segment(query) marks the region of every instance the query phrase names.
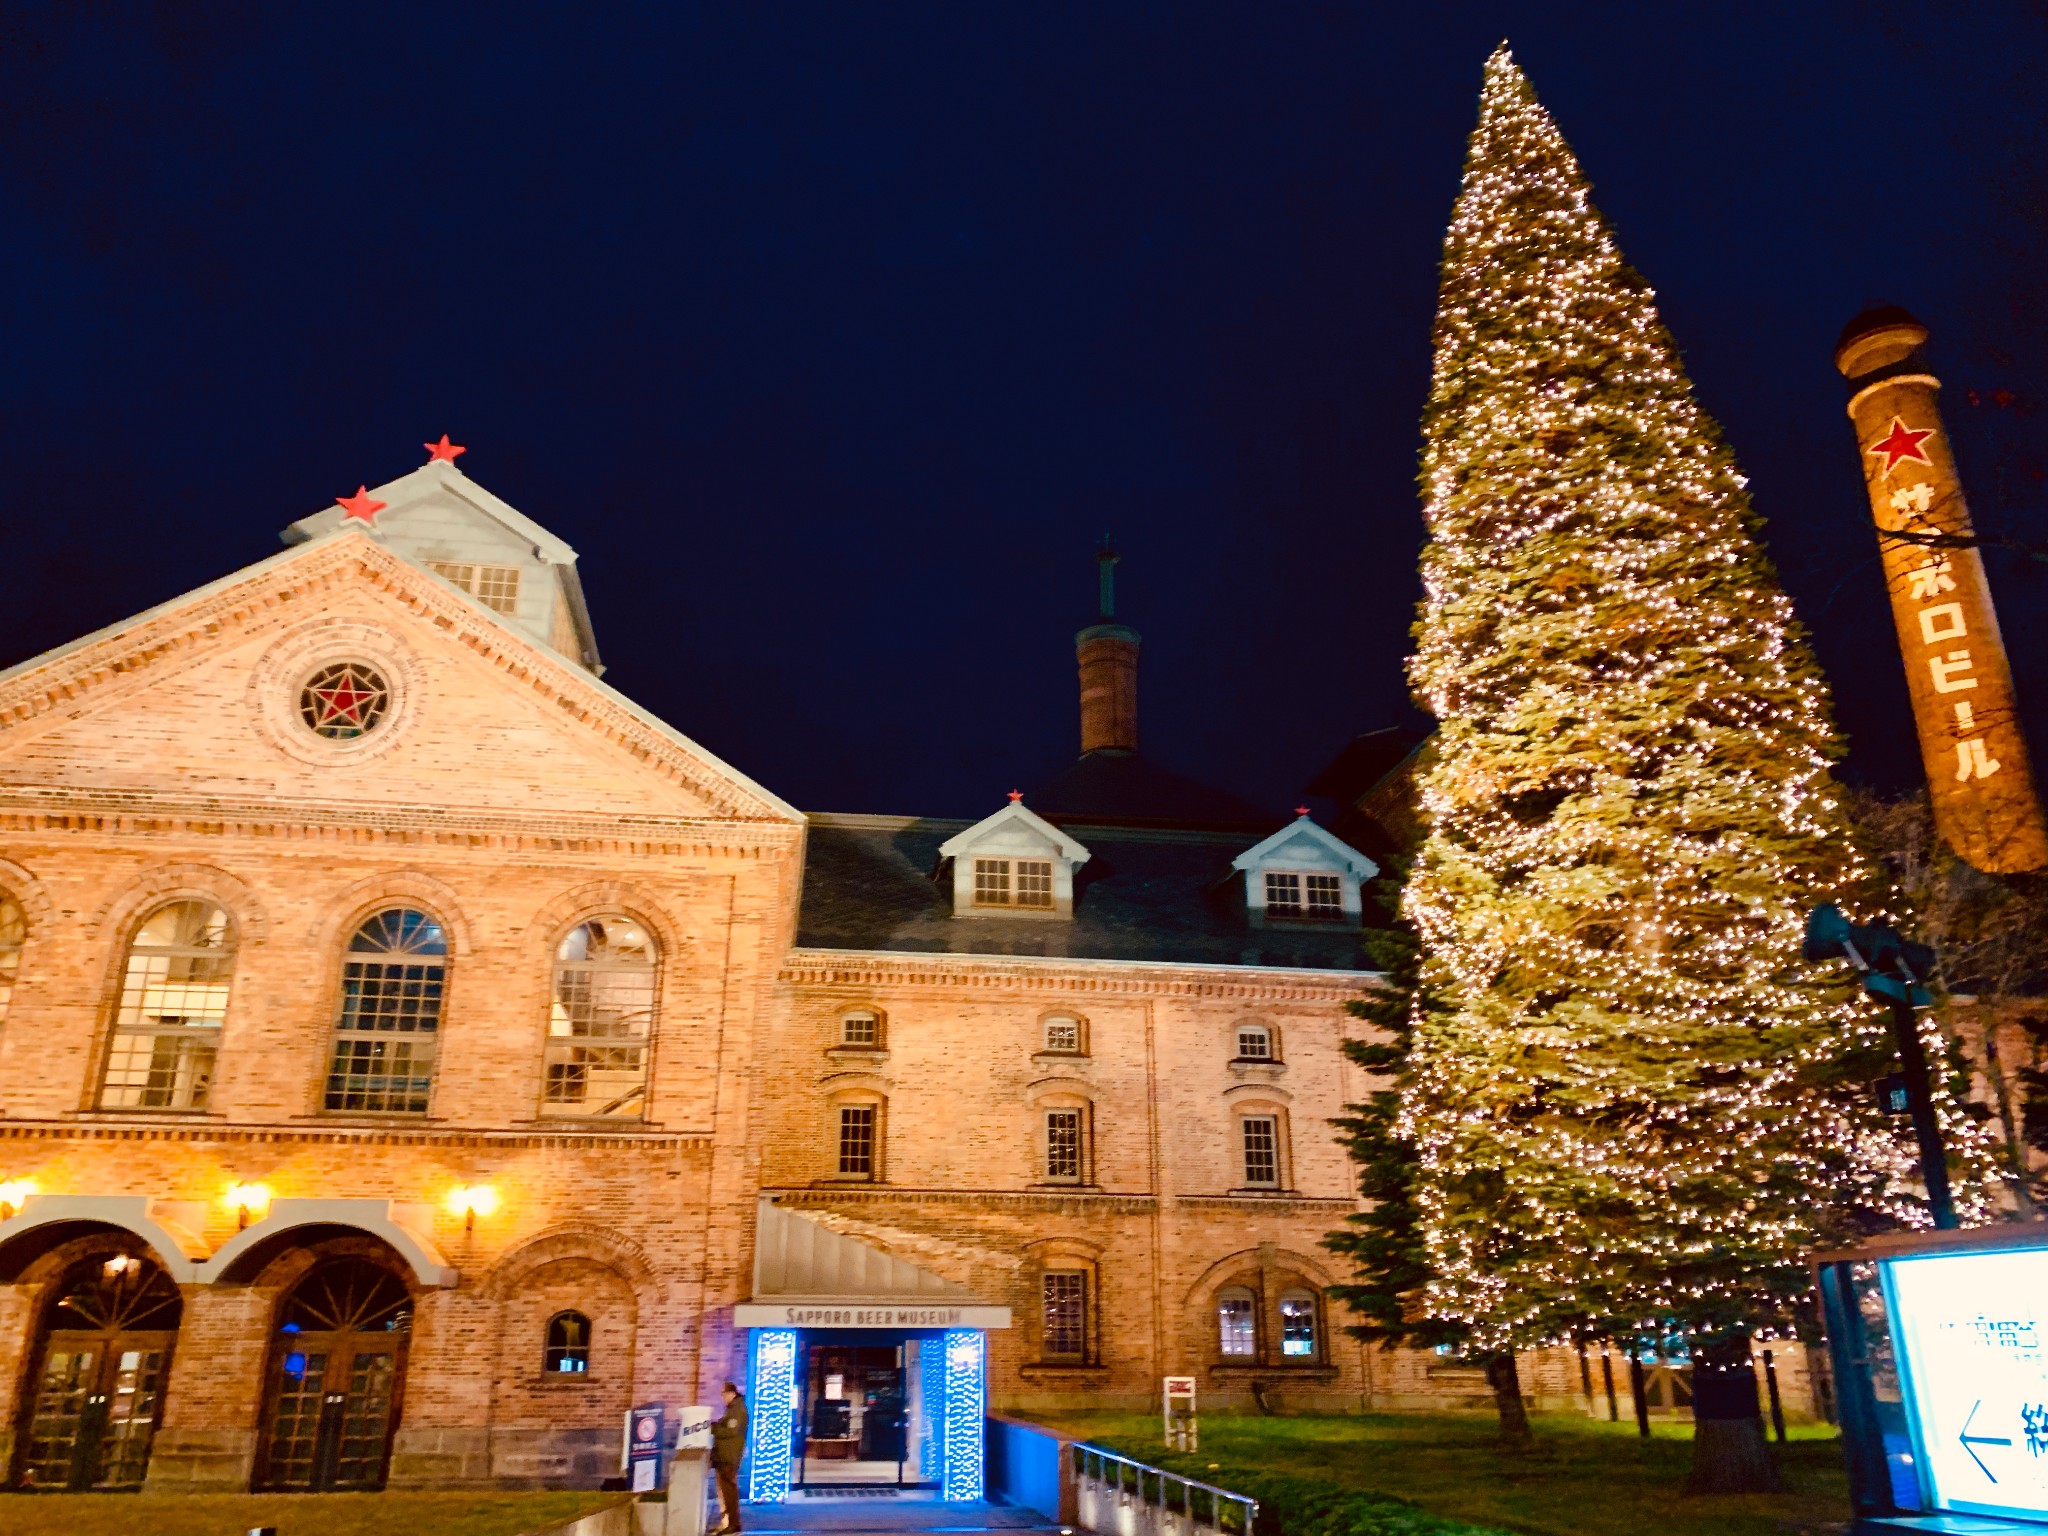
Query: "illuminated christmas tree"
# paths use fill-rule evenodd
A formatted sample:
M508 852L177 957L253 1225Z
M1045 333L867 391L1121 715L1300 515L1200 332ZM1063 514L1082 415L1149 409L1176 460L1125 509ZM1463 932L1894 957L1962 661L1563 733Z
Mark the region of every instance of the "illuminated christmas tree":
M1418 1203L1430 1260L1429 1310L1489 1342L1526 1343L1585 1327L1623 1338L1676 1324L1693 1335L1701 1468L1718 1484L1769 1482L1746 1331L1788 1319L1807 1283L1798 1256L1871 1220L1915 1220L1911 1150L1871 1104L1867 1086L1889 1057L1883 1024L1838 971L1800 960L1802 919L1816 901L1857 902L1870 883L1828 764L1838 748L1824 685L1763 550L1741 475L1692 393L1645 281L1623 262L1573 155L1504 46L1488 62L1480 112L1445 247L1422 472L1429 534L1412 684L1440 727L1420 788L1429 827L1403 905L1425 947L1405 1124L1419 1147ZM1940 1107L1967 1166L1980 1166L1982 1138L1948 1099ZM1983 1203L1966 1167L1960 1199Z

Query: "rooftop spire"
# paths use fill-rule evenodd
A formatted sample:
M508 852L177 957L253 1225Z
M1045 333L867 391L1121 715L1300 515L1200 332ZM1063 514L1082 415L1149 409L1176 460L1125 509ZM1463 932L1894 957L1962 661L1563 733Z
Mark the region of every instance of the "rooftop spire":
M1119 554L1112 547L1109 534L1105 533L1095 559L1098 566L1098 618L1103 621L1112 620L1115 614L1114 570L1120 559Z

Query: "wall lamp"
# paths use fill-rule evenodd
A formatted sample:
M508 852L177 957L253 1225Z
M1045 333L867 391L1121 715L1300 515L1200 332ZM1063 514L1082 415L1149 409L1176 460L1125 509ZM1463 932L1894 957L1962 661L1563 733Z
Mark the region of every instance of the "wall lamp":
M236 1211L238 1230L246 1229L253 1220L260 1219L267 1210L272 1198L272 1193L268 1186L258 1183L239 1183L230 1187L225 1197L225 1204Z
M34 1181L25 1179L0 1182L0 1220L10 1219L18 1214L27 1199L37 1193L38 1187Z
M499 1195L495 1188L488 1185L460 1186L452 1192L448 1200L450 1211L463 1216L465 1233L473 1232L477 1214L490 1215L499 1207Z

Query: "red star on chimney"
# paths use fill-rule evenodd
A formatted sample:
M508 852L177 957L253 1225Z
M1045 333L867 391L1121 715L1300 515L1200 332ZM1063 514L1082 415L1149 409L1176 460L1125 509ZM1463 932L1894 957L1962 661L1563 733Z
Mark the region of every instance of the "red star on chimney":
M370 496L365 486L360 486L355 496L336 498L337 504L344 509L344 523L350 520L361 520L367 525L374 526L375 516L388 505Z
M465 446L453 444L445 432L437 443L427 443L423 444L429 455L429 462L444 461L452 464L457 456L467 451Z
M1867 447L1865 452L1884 457L1884 472L1889 476L1902 461L1909 460L1924 464L1932 463L1922 446L1925 439L1933 435L1933 429L1909 429L1901 418L1895 416L1885 437Z

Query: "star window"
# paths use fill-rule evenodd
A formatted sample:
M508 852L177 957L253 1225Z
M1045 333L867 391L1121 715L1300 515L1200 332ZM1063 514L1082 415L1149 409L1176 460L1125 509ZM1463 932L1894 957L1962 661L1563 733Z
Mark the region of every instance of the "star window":
M372 668L360 662L341 662L324 667L307 679L300 692L299 709L302 720L314 734L332 740L349 740L361 737L377 726L389 708L390 694L384 679Z

